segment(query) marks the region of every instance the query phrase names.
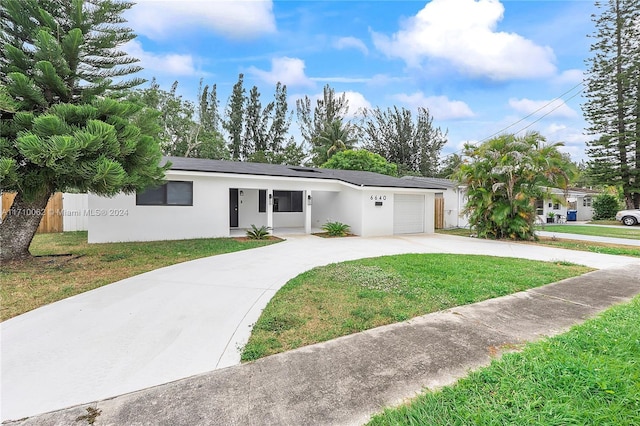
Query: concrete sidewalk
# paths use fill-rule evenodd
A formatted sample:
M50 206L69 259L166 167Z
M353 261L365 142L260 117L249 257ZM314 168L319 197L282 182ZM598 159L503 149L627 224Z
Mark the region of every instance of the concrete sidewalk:
M614 304L627 301L640 292L640 265L634 264L594 272L528 291L424 316L402 323L386 326L262 359L252 363L211 372L111 399L43 415L15 423L22 425L72 425L91 408L99 412L94 425L126 425L360 425L385 407L415 396L425 387L432 388L452 383L472 369L487 365L496 351L509 346L560 333Z
M92 401L105 399L218 369L239 364L240 350L250 335L251 328L270 299L288 280L313 267L351 259L403 253L443 253L492 255L550 261L567 261L602 269L640 263L640 259L566 250L541 246L440 235L420 235L377 238L358 238L326 239L305 235L288 237L287 241L266 247L196 260L149 272L45 306L1 323L1 420L17 419Z

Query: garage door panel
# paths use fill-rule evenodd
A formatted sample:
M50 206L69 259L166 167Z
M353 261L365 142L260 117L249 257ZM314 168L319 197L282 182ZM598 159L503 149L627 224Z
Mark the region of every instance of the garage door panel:
M425 224L425 199L423 195L401 194L394 194L394 234L419 233L423 233Z

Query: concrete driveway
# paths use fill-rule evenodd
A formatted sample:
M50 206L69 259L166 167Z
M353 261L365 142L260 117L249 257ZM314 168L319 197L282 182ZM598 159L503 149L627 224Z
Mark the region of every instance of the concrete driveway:
M564 250L539 246L438 235L419 235L398 237L325 239L307 235L287 237L287 241L266 247L196 260L142 274L35 310L0 324L2 365L1 420L16 419L91 401L107 398L239 363L239 349L247 340L251 327L268 301L289 279L310 268L344 260L403 253L450 253L491 255L577 263L601 269L640 263L638 259Z

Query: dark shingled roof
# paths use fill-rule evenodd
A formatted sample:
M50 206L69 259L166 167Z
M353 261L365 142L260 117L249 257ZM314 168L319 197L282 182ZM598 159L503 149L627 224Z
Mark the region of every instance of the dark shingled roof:
M412 180L422 182L426 184L439 186L445 188L455 188L461 185L455 181L450 179L438 178L425 177L415 176L404 176L403 179Z
M190 171L220 173L250 175L287 177L336 180L363 187L378 187L431 189L444 190L445 186L432 183L397 178L372 172L328 169L270 164L203 159L176 157L163 157L163 164L167 161L171 162L170 170Z

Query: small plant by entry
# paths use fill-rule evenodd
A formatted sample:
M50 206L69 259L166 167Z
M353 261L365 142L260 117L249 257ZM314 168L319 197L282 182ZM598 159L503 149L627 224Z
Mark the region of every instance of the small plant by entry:
M264 240L268 238L269 236L269 228L265 226L257 227L253 224L252 224L250 229L246 230L246 234L249 239L258 240Z
M335 222L328 222L323 225L322 228L325 231L331 236L345 236L349 233L350 227L349 225L337 221Z

